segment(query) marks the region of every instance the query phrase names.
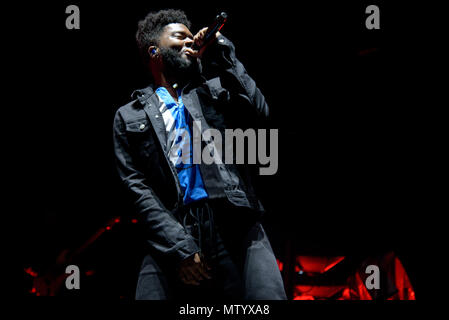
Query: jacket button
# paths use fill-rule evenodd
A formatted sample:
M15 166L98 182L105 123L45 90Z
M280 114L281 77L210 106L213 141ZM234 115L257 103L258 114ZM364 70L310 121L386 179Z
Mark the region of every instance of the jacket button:
M145 128L145 124L143 122L141 125L140 123L139 129L142 130Z

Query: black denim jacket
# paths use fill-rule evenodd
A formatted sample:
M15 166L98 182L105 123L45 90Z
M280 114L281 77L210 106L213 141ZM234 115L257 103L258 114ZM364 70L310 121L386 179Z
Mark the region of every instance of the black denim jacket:
M133 101L119 108L115 115L113 127L114 151L119 175L130 195L137 212L145 223L145 237L153 249L160 253L171 257L178 262L199 251L198 247L177 218L177 211L183 208L183 197L175 168L167 157L167 140L165 126L159 108L160 103L152 85L144 89L136 90L132 95ZM241 63L236 59L234 46L225 36L220 36L206 51L201 61L201 75L190 82L182 91L182 99L193 120L201 122L201 131L211 128L220 130L223 134L226 128L254 128L268 117L268 106L264 97ZM259 213L263 213L263 207L255 195L251 184L250 173L247 166L230 164L200 164L200 169L209 199L226 198L235 206L248 207Z

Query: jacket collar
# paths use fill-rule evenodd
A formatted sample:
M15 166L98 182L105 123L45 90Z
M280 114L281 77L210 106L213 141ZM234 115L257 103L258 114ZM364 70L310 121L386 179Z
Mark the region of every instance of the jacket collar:
M144 106L146 102L155 92L156 88L154 83L151 83L150 85L145 88L141 89L138 89L132 92L131 97L133 99L137 99L140 103L143 107ZM200 71L197 76L193 78L191 82L190 82L184 87L183 91L187 91L194 87L200 83L205 81L206 80L201 71L202 69L201 62L199 65Z
M162 115L158 107L159 103L159 99L155 94L154 85L152 84L145 88L136 90L132 93L131 97L137 101L141 106L147 115L154 129L161 146L165 153L167 150L167 139L166 130Z
M131 98L133 99L137 99L140 103L143 107L144 106L146 102L155 92L154 84L150 84L148 87L141 89L136 90L131 94Z

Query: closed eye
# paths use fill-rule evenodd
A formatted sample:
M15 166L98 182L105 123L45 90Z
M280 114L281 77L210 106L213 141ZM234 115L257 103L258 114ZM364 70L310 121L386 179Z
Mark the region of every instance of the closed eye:
M174 37L178 39L183 40L186 38L188 38L192 40L193 40L193 37L184 33L180 32L175 32L173 35Z

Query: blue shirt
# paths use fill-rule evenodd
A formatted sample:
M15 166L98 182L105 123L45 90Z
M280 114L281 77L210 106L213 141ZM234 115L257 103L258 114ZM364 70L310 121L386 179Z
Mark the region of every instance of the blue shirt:
M198 164L193 164L192 134L191 133L192 120L182 101L181 92L178 88L178 102L177 104L165 87L159 87L156 92L162 103L160 110L163 117L167 132L168 142L167 140L168 154L170 160L176 168L182 191L184 203L187 204L208 197Z

